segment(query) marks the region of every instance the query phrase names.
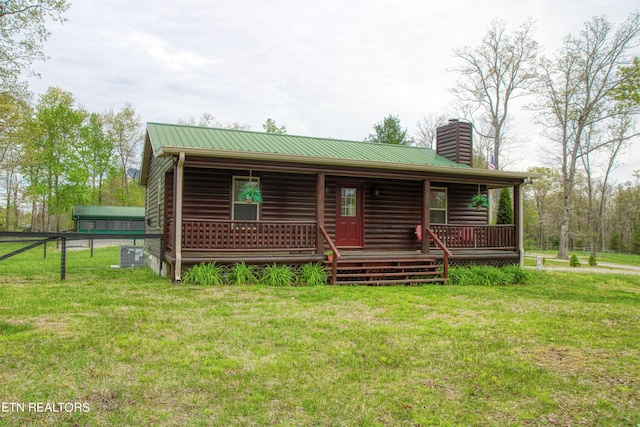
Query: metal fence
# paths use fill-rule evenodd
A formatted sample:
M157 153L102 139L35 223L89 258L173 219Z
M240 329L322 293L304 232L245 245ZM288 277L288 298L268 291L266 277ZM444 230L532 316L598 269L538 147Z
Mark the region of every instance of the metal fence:
M88 235L84 233L74 233L68 232L64 233L44 232L0 232L0 271L3 261L25 252L38 249L42 250L43 258L47 258L47 247L54 242L60 253L60 280L66 280L68 252L79 250L89 250L92 258L95 249L117 246L122 248L131 247L143 247L146 239L163 239L163 234L140 234L136 235L117 233ZM136 257L139 251L129 250L121 255L129 255L135 251ZM3 247L10 247L4 251Z

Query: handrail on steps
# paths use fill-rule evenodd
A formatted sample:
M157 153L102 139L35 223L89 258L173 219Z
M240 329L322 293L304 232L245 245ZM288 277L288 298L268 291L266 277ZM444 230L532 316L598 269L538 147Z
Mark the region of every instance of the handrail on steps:
M448 259L453 255L450 251L444 244L435 234L430 228L425 228L430 237L439 249L441 249L443 253L443 275L445 280L449 280L448 270L449 266Z
M320 230L323 236L327 242L334 255L331 262L331 284L337 284L337 261L341 256L340 252L326 230L324 226L319 226Z

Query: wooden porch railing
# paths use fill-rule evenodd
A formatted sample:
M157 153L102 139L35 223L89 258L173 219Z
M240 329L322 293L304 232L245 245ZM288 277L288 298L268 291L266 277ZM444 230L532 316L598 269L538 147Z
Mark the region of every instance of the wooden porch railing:
M514 250L517 248L516 229L515 225L462 225L440 224L431 224L431 230L444 244L448 249L489 249Z
M320 230L325 240L331 249L333 255L331 265L332 265L331 272L331 283L332 285L337 283L337 261L341 256L340 252L326 230L324 226L320 226Z
M452 254L445 244L441 240L431 229L427 228L426 230L430 237L430 240L433 241L437 248L441 250L443 254L443 278L447 281L449 277L448 272L449 267L449 263L448 261Z
M183 250L204 251L310 251L316 250L316 221L246 221L191 219L183 219L182 230ZM173 242L173 227L170 226L171 242Z

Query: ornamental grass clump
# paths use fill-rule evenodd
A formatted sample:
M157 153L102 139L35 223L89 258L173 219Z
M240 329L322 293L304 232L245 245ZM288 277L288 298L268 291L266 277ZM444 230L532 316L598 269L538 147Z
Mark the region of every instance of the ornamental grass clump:
M326 285L328 276L328 272L326 267L320 263L309 263L302 266L299 271L298 276L298 280L297 284L301 286L315 286Z
M294 271L288 265L278 265L274 263L273 265L266 265L262 270L261 276L259 280L260 284L279 287L290 286L295 282L296 277Z
M223 267L213 262L208 263L203 263L192 266L182 277L182 284L213 286L219 286L224 284L224 280Z
M252 265L246 265L244 261L236 264L230 269L229 273L226 278L229 285L254 285L258 283L258 279L255 272L256 267Z

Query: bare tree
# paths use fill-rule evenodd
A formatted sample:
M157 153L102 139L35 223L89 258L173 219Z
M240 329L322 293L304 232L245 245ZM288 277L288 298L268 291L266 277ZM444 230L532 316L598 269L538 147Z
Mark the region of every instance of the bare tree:
M430 113L417 122L418 131L414 140L416 146L436 149L435 148L436 138L436 131L438 127L445 125L449 122L445 114Z
M595 129L606 126L607 121L619 115L619 111L612 107L615 101L611 94L620 83L617 72L618 68L631 63L632 58L629 52L635 45L640 34L640 15L636 13L630 16L626 22L614 30L605 17L596 18L586 23L583 31L576 37L570 36L565 39L563 46L554 59L542 61L542 69L537 88L538 101L534 107L538 110L539 123L545 127L545 134L552 142L549 152L561 168L563 184L563 212L560 230L558 258L567 259L573 191L578 163L581 157L600 148L609 142L588 143Z
M531 21L525 23L511 34L507 34L506 22L494 19L480 45L474 49L467 47L455 50L455 56L462 61L462 66L453 70L463 75L452 90L460 102L471 109L476 131L479 136L490 141L496 169L500 169L502 149L510 142L505 133L505 127L510 114L510 106L514 99L528 94L528 89L534 84L536 75L536 59L538 51L538 44L532 37L533 25Z

